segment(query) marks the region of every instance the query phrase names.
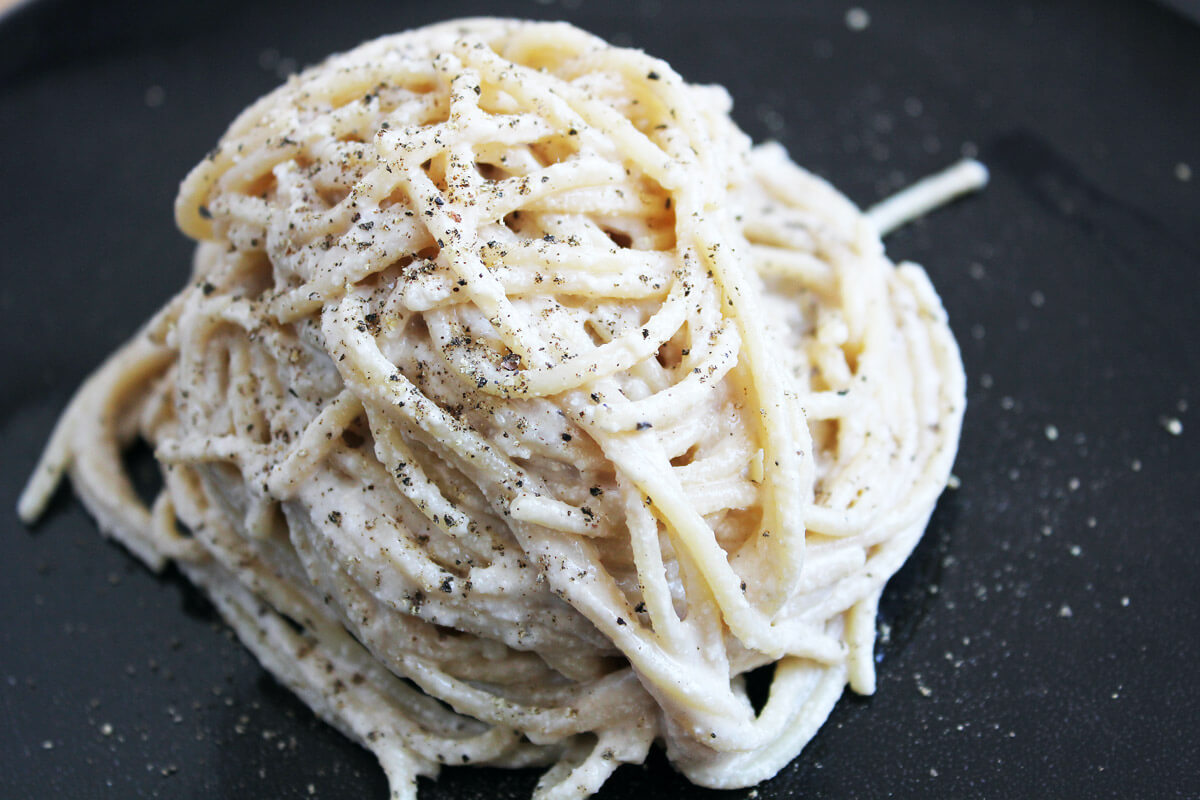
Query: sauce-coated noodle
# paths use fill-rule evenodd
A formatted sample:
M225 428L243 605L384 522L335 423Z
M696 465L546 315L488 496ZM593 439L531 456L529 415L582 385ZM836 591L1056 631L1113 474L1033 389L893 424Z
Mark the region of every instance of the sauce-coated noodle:
M754 147L730 120L724 90L687 85L667 64L563 25L474 19L381 38L305 72L247 109L184 183L176 207L180 227L199 242L190 284L85 384L65 414L20 504L23 517L36 517L64 470L104 529L156 570L170 560L206 592L260 662L331 724L378 755L396 797L413 797L417 778L445 764L551 765L536 794L562 799L594 793L618 764L642 761L657 738L683 774L703 786L742 787L776 774L814 734L844 689L874 691L872 653L879 592L914 547L951 470L965 399L960 358L938 298L919 267L886 259L879 232L984 178L972 165L918 197L881 207L874 222L823 181L792 164L779 146ZM120 449L140 435L164 465L165 489L150 509L140 504L121 468ZM745 693L745 673L774 664L767 704L757 713Z

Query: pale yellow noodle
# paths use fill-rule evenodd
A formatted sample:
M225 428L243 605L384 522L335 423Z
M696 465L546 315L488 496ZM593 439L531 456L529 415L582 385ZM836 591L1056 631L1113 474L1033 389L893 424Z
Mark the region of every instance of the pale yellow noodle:
M709 787L743 787L773 775L810 740L846 686L872 692L875 614L882 587L914 546L949 475L964 406L963 370L939 300L918 266L893 267L878 235L985 179L981 166L967 163L864 215L826 183L794 165L778 145L754 147L730 120L723 90L686 84L666 63L562 25L485 19L448 23L373 41L307 71L249 107L184 182L175 207L180 227L199 242L192 281L151 324L86 383L67 410L19 505L24 518L37 516L64 470L106 530L156 570L171 559L204 590L261 663L338 729L378 755L396 797L414 797L417 775L435 775L440 764L551 765L534 795L577 799L596 791L619 763L640 762L656 739L687 777ZM139 434L169 469L154 509L144 509L120 470L119 451ZM767 706L756 713L745 691L745 673L775 664Z

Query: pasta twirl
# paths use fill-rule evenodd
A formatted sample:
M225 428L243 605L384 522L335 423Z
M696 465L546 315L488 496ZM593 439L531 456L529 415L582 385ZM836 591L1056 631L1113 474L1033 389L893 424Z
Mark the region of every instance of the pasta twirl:
M417 775L436 775L440 764L549 765L536 795L558 799L593 794L620 763L640 762L656 740L688 779L712 787L746 786L774 774L803 748L845 688L872 692L875 609L884 584L912 550L950 473L964 405L962 366L940 302L919 266L889 262L879 233L985 177L973 164L865 216L826 183L792 164L778 145L754 147L730 120L724 90L686 84L667 64L560 24L474 19L381 38L310 69L248 108L184 182L175 207L180 227L198 242L191 282L78 392L20 503L22 516L34 518L65 471L103 528L156 570L170 560L203 589L258 659L327 721L378 755L396 797L414 796ZM166 484L152 508L141 505L121 469L120 450L137 436L153 444ZM756 712L745 691L746 673L773 664L769 700Z

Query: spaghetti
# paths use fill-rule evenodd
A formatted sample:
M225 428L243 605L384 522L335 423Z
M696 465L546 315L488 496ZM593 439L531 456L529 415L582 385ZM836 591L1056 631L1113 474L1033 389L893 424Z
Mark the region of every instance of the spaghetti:
M865 216L826 183L793 165L778 145L754 147L730 120L724 90L688 85L663 61L612 46L567 25L474 19L382 38L312 68L248 108L183 184L175 207L180 227L199 242L191 282L84 385L63 416L19 506L25 519L37 517L64 471L100 524L154 570L171 561L204 590L261 663L325 719L378 756L396 797L414 797L417 775L435 776L440 764L549 765L535 795L562 799L593 794L620 763L641 762L656 739L687 778L709 787L744 787L777 773L815 733L846 686L871 693L876 606L884 584L912 550L950 473L964 405L963 369L941 305L921 268L885 258L879 232L984 179L981 167L965 166L933 190ZM166 485L150 509L140 503L121 467L121 449L138 436L154 445ZM757 712L746 695L745 674L773 664L770 698Z

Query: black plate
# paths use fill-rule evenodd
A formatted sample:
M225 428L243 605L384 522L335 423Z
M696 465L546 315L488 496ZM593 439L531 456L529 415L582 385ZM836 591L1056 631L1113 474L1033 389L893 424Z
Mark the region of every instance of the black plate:
M963 484L943 497L926 538L886 594L877 696L845 698L802 756L758 791L757 797L1200 796L1200 694L1194 686L1200 655L1200 458L1196 387L1200 357L1200 28L1149 2L1084 0L1023 4L1002 0L863 1L871 24L857 32L845 23L849 0L798 3L638 2L336 2L304 9L291 2L92 3L45 0L22 6L0 23L1 325L5 350L0 387L3 505L10 510L60 408L83 377L186 279L191 245L173 228L171 206L177 182L247 103L276 84L287 70L377 35L452 16L493 13L570 19L616 42L635 44L670 60L689 80L725 83L736 98L735 116L756 138L779 137L797 158L865 205L968 152L978 152L994 174L989 190L904 229L888 240L892 256L923 261L945 300L967 364L970 403L956 472ZM178 575L153 576L100 536L78 503L63 490L43 523L30 532L5 511L0 621L0 797L386 797L385 782L370 756L326 727L264 673ZM535 773L459 769L421 787L423 797L526 797ZM700 798L656 756L648 767L623 767L603 792L607 798L640 797L647 788Z

